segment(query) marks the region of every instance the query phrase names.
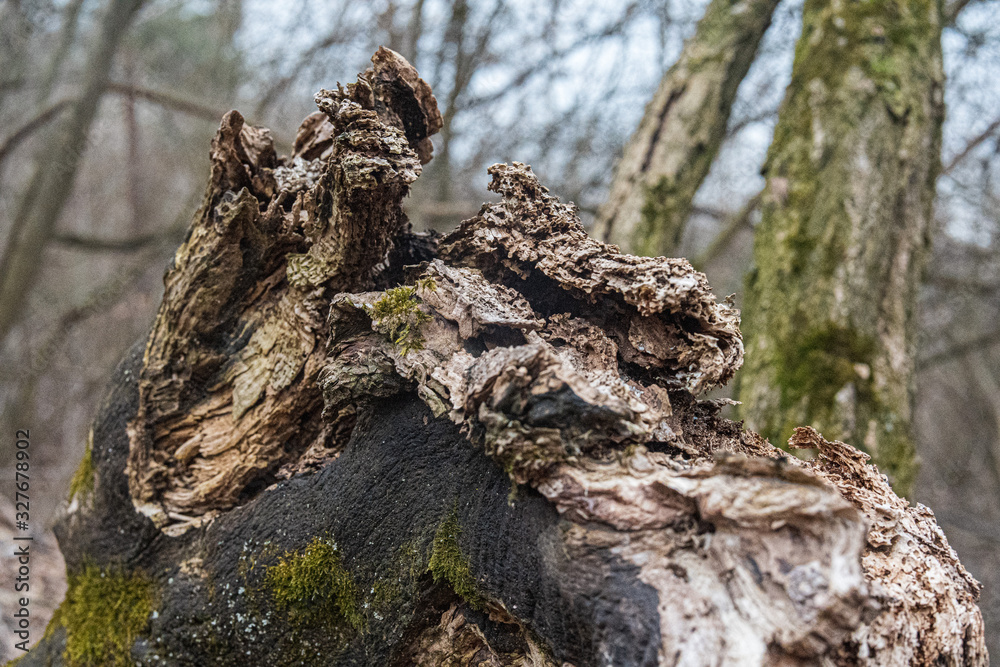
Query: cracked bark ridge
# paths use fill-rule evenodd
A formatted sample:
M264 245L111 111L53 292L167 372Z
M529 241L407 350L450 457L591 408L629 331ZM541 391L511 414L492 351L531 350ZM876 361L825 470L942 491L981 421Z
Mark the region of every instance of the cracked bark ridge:
M789 442L790 447L816 449L820 455L806 465L835 486L865 517L869 524L862 564L867 578L876 583L874 596L883 610L873 621L856 629L837 656L839 664L882 665L938 664L981 665L989 662L983 643L984 625L977 604L981 587L961 564L929 508L919 503L912 506L892 492L886 477L870 464L870 456L841 442L828 442L811 427L798 427ZM886 642L884 637L906 637L906 641Z
M160 524L182 522L238 504L245 491L272 482L277 468L309 452L312 459L334 444L318 417L323 403L315 381L322 363L328 298L337 291L373 288L391 253L411 235L400 203L420 171L420 156L429 157L428 137L441 125L435 100L409 63L385 48L373 58L374 69L360 75L358 83L316 96L327 120L307 118L297 137L295 155L279 162L268 130L246 126L238 111L227 113L211 146L212 175L204 202L165 279L165 296L148 341L141 377L139 410L130 427L129 481L135 503Z

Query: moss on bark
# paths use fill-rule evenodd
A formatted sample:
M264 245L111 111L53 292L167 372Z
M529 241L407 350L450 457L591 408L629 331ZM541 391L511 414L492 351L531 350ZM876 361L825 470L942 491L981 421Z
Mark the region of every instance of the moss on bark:
M860 4L811 0L805 4L803 34L797 46L792 78L765 167L766 185L744 312L747 359L739 386L748 425L776 442L783 442L797 425L813 425L829 439L839 439L869 451L900 492L908 493L917 472L910 426L916 293L929 242L934 184L939 165L941 123L943 118L940 10L934 0L877 0Z
M462 551L458 541L461 529L458 519L457 511L453 511L441 524L434 537L433 546L428 568L433 575L435 582L442 580L446 581L458 595L476 609L484 609L485 601L471 573L469 558Z
M150 579L136 571L127 572L115 567L104 568L89 563L81 571L69 574L66 598L53 617L44 635L49 638L59 627L65 628L66 636L63 658L67 667L126 667L134 664L131 654L132 645L146 630L155 602L155 587Z
M372 305L370 314L377 328L387 335L403 356L412 351L423 349L424 339L419 327L432 318L419 307L418 291L433 291L437 288L432 278L418 281L415 286L401 286L387 290L381 298Z
M608 200L599 212L593 232L596 237L612 242L631 252L646 255L672 255L679 245L695 194L706 176L726 134L726 128L737 90L755 57L760 40L770 24L778 0L712 0L695 33L686 43L678 60L667 72L617 167Z
M94 491L94 468L92 458L92 441L93 435L91 431L83 457L70 482L69 493L69 499L79 498L82 500Z
M285 553L274 566L268 569L265 579L277 608L289 612L303 623L312 624L322 623L348 627L360 631L365 624L359 606L360 596L352 576L342 563L336 543L332 539L316 537L301 553Z

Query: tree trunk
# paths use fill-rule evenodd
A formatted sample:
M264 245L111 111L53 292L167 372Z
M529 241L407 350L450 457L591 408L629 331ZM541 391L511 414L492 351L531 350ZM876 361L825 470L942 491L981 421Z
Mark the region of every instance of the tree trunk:
M911 422L916 297L931 232L935 176L939 169L943 95L940 13L934 0L895 0L870 5L809 0L804 7L804 30L797 49L792 78L765 167L766 187L745 303L748 361L741 378L740 397L748 426L777 442L788 437L794 426L806 424L869 452L900 493L910 493L916 470Z
M61 23L57 45L50 60L41 77L36 98L37 105L41 107L48 102L60 71L75 41L80 18L80 13L84 0L70 0L65 6L61 13Z
M638 254L671 256L677 251L695 194L706 176L724 138L731 109L739 86L753 62L760 41L770 22L779 0L712 0L692 37L685 44L679 59L666 73L638 128L630 140L616 168L608 199L599 211L593 232L594 236Z
M587 236L573 208L550 196L524 164L494 165L490 188L501 197L444 239L410 233L399 204L430 154L428 136L441 127L435 99L406 60L382 48L356 84L316 95L324 115L305 120L290 159L275 160L267 130L245 127L235 111L227 115L212 146L213 171L204 203L167 276L164 300L149 337L123 360L100 412L57 533L67 562L70 590L41 642L19 665L473 665L557 667L680 665L986 664L977 584L962 567L928 511L899 500L861 453L803 428L795 444L822 452L812 463L786 457L755 434L718 415L723 403L696 396L729 380L743 359L737 312L714 299L704 277L682 259L632 257Z
M0 341L4 338L23 313L28 293L42 265L42 252L55 227L63 208L71 193L77 170L87 147L88 135L110 73L118 46L132 20L142 5L143 0L112 0L108 4L99 35L87 59L84 78L79 96L73 104L65 121L39 154L34 173L19 204L0 266Z

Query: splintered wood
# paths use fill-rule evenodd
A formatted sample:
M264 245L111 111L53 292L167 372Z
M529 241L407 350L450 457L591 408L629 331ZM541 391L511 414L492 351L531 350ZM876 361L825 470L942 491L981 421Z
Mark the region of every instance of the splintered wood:
M415 391L436 414L453 420L518 482L532 485L572 523L566 542L578 549L607 548L638 567L640 580L657 590L663 664L750 664L810 664L823 657L841 664L986 664L977 585L957 560L927 509L899 499L872 465L851 465L863 455L842 443L815 442L822 456L806 464L717 416L720 404L696 401L693 396L727 381L739 366L743 352L736 310L714 300L703 276L680 259L630 257L587 237L572 208L547 195L527 166L516 164L491 167L492 189L503 197L442 241L437 259L410 269L412 312L421 312L420 346L404 349L385 332L377 307L390 292L339 295L332 304L330 359L321 379L331 413L358 401L379 376L395 379L399 391ZM886 538L878 520L893 527Z
M140 383L140 408L130 427L129 481L132 495L139 508L160 522L233 507L251 485L272 479L283 464L334 445L332 432L321 421L322 400L317 379L324 360L329 298L340 291L372 288L376 276L409 228L400 204L430 153L427 137L440 129L441 119L428 87L405 60L385 49L373 59L374 67L346 89L318 93L317 102L327 115L308 118L296 141L296 154L279 165L268 130L246 126L238 112L228 113L212 146L212 174L205 200L165 279L165 295L148 341Z

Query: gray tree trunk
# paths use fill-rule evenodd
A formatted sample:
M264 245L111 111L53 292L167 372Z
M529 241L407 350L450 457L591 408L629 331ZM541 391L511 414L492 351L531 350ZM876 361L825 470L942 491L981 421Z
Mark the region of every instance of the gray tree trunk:
M227 115L212 146L212 174L205 200L166 278L165 298L148 339L131 351L115 374L57 532L69 571L67 597L25 665L425 665L558 666L987 664L977 588L925 508L907 506L855 449L802 428L794 444L822 454L809 464L790 458L719 414L722 403L696 397L731 378L743 359L737 312L714 299L704 277L682 259L632 257L587 236L573 208L550 196L524 164L494 165L490 188L501 197L444 239L412 234L399 205L430 153L428 137L441 126L435 99L407 61L383 48L356 84L316 96L323 113L304 121L291 158L277 160L266 129L247 127L235 111Z
M739 395L748 426L776 442L787 438L795 426L806 424L870 453L901 494L910 492L916 471L911 425L916 298L931 233L935 177L939 171L943 94L940 15L937 1L902 0L871 5L810 0L804 7L804 30L797 49L791 81L765 167L767 182L755 240L754 267L747 280L744 326L747 334L747 363L743 370Z
M706 176L726 134L726 128L738 88L754 60L760 40L771 22L778 0L712 0L694 34L685 44L679 59L667 72L616 167L608 199L598 212L593 231L594 236L635 254L672 256L679 246L695 194Z

